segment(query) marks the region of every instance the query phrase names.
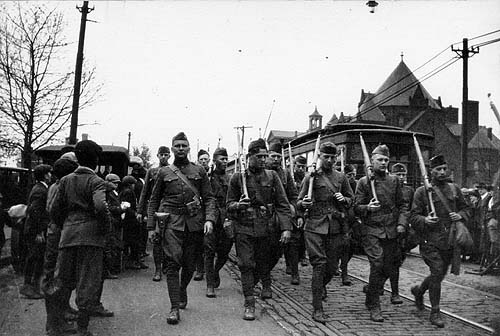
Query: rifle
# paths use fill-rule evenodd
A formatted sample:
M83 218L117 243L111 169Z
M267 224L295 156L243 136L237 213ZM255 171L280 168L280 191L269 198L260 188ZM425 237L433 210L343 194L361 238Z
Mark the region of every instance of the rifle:
M420 148L419 143L414 133L413 135L414 143L416 152L418 157L420 169L428 199L430 210L429 216L434 217L436 213L432 195L432 186L429 180L422 153Z
M289 163L292 180L292 181L295 187L296 183L294 175L294 162L290 143L288 143L289 159Z
M241 133L241 137L238 128L237 130L238 152L239 171L241 176L242 193L240 201L250 202L247 186L246 179L247 167L245 155L244 150L244 127L241 128L242 135Z
M340 148L340 160L341 172L344 173L345 163L345 157L344 148L342 145Z
M312 164L311 167L310 177L308 189L308 193L306 197L307 199L312 201L313 193L313 187L314 177L317 170L317 163L319 159L320 139L321 135L319 133L316 142L315 147Z
M361 133L360 134L360 141L363 154L365 169L365 173L367 178L370 182L371 189L373 197L372 201L378 202L378 199L376 194L374 176L373 169L364 140Z
M281 148L281 160L282 168L284 175L284 181L283 181L286 186L287 184L287 180L286 165L284 151L283 145Z

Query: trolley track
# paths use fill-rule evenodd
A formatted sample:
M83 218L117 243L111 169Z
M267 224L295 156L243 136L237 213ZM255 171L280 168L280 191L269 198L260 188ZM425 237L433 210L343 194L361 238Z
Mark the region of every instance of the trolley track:
M364 296L359 289L368 282L366 278L358 274L349 274L354 283L353 287L345 287L337 286L334 282L339 281L334 279L328 287L329 299L325 304L325 311L331 320L324 325L313 321L311 317L310 267L302 270L301 276L303 280L300 286L291 286L288 282L290 277L284 273L284 267L281 262L273 272L273 287L274 299L259 302L280 325L283 320L280 316L272 316L280 304L285 304L288 312L292 308L297 318L313 325L325 335L387 335L393 333L396 327L401 330L402 321L395 321L402 316L407 315L408 321L406 325L408 334L433 334L432 329L438 335L488 335L494 332L492 328L484 324L445 308L442 312L448 322L445 330L429 327L428 314L430 306L426 304L426 313L416 312L413 304L414 300L412 296L406 293L400 293L406 304L395 306L383 306L391 322L379 324L370 321L364 305ZM232 253L228 266L235 279L239 280L239 273L236 263L236 256ZM347 308L338 307L338 301L344 295L344 300ZM367 260L362 257L354 257L354 259L368 264ZM423 273L413 272L423 277ZM401 307L410 312L403 312ZM290 335L297 333L289 331Z

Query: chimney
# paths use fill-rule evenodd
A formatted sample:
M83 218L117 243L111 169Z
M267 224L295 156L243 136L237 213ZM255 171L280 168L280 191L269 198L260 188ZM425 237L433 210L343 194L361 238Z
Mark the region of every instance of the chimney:
M492 140L492 129L493 128L490 127L486 128L487 132L487 136L489 140Z
M82 140L88 140L88 134L86 133L82 133Z

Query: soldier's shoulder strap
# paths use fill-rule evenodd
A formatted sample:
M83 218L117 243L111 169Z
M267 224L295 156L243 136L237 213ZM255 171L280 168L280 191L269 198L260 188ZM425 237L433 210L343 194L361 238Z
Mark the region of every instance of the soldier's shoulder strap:
M171 164L168 166L174 173L174 174L178 176L191 190L199 199L201 199L200 195L198 191L192 184L188 179L180 170L180 169L173 164Z

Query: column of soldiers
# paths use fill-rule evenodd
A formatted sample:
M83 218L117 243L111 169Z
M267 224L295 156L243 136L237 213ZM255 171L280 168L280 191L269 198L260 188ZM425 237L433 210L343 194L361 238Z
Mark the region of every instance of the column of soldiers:
M43 290L47 309L47 330L50 335L59 335L72 328L67 322L73 313L80 335L92 335L88 330L89 316L114 316L101 303L103 280L116 272L117 247L112 242L120 240L120 231L124 230L124 239L131 251L132 262L140 263L142 233L137 223L147 222L148 236L153 245L154 272L153 281L160 281L165 272L171 307L167 324L176 324L181 320L180 311L188 305L187 288L201 260L207 281L206 297L215 299L220 282L220 273L234 241L244 299L243 320L255 320L255 284L262 283L261 299L272 298L271 272L283 254L291 274L291 284L300 284L298 265L306 249L312 269L312 319L323 324L328 318L323 309L323 301L327 299L326 287L337 272L339 259L343 285L349 285L347 264L352 254L351 244L353 231L357 231L370 264L369 284L365 289L365 304L373 321L384 322L379 297L388 278L392 289L391 304L402 304L399 294L399 268L404 260L405 240L410 227L418 232L421 253L431 273L420 285L411 288L417 308L423 309L424 294L428 289L431 306L430 322L439 327L445 326L440 311L441 283L450 266L456 270L455 251L448 238L453 223L470 219L470 209L458 187L450 182L444 157L437 156L430 159L432 191L436 213L430 211L425 187L420 187L415 192L405 184L407 171L403 164L394 164L389 175L389 147L378 145L371 153L372 176L364 176L356 183L354 166L346 165L344 174L335 169L338 153L336 145L326 141L319 146L319 168L313 173L305 174L306 158L296 157L294 174L282 166L282 148L276 144L268 150L264 139L253 140L248 147L248 169L229 176L226 172L228 157L225 148L218 148L213 155L213 169L207 169L209 160L198 165L189 161L190 144L185 134L181 132L172 139L173 164L169 164L170 150L165 145L158 148L159 167L146 171L139 199L134 195L137 179L128 175L121 180L116 174L108 174L105 182L94 173L101 147L89 140L79 142L75 148L75 160L60 158L53 169L58 181L48 190L51 168L46 166L35 167L38 184L33 190L28 207L27 236L31 238L22 294L32 298L44 297L37 286L42 272L36 257L45 253ZM68 300L72 290L76 290L78 311L72 310ZM197 159L209 153L200 151ZM118 194L117 189L120 182L123 190Z

